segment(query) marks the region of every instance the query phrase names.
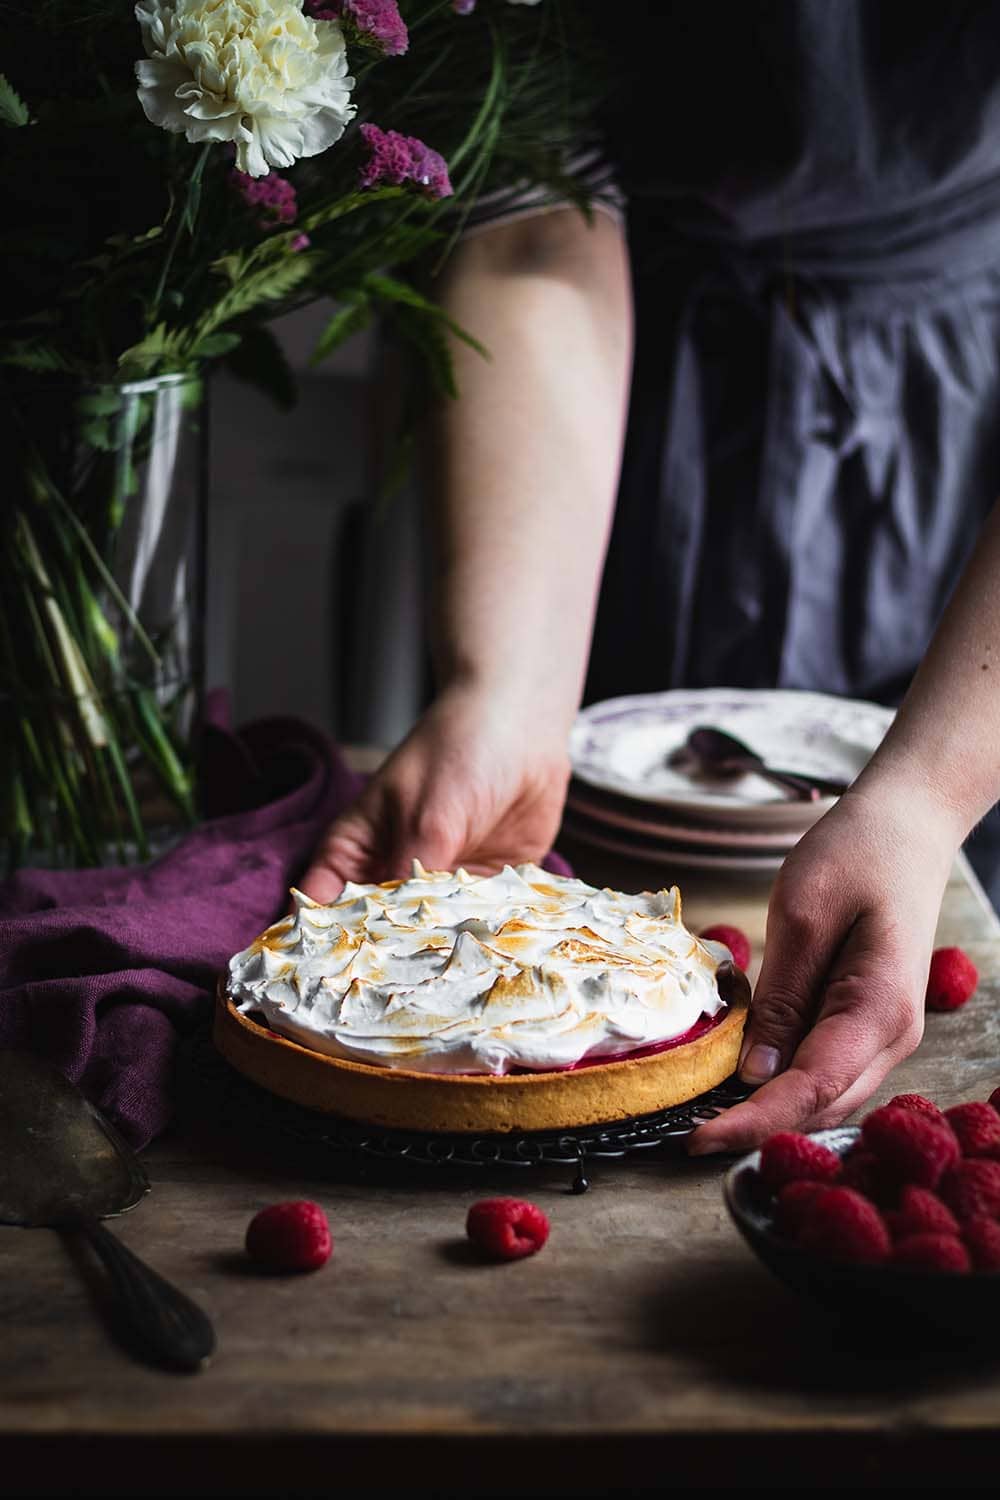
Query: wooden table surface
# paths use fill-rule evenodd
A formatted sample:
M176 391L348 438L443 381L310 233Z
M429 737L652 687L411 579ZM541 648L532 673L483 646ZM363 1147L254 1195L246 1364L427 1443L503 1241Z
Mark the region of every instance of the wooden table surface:
M170 1374L139 1364L108 1336L90 1263L53 1232L9 1229L0 1233L0 1290L4 1337L0 1395L0 1459L16 1490L81 1493L341 1493L369 1489L520 1494L725 1485L777 1488L841 1483L993 1486L1000 1452L1000 1366L989 1354L922 1343L915 1350L869 1340L781 1286L758 1264L726 1217L719 1188L726 1161L671 1156L599 1163L587 1195L571 1195L569 1172L551 1169L453 1175L453 1169L412 1166L402 1177L371 1167L305 1162L289 1139L268 1153L234 1124L229 1132L176 1131L144 1153L153 1193L113 1226L122 1239L201 1302L215 1321L220 1345L212 1365L197 1375ZM962 943L980 967L982 982L974 1001L954 1016L930 1016L924 1043L880 1091L919 1090L946 1104L985 1096L1000 1080L1000 924L960 860L947 891L937 941ZM268 1202L299 1197L315 1198L327 1209L336 1241L333 1259L317 1274L279 1278L254 1275L240 1251L248 1218ZM529 1196L551 1217L551 1239L542 1253L521 1263L487 1266L468 1255L462 1230L469 1203L497 1192ZM683 881L692 926L725 917L747 928L760 952L767 887ZM637 888L656 876L638 865L575 851L585 877Z

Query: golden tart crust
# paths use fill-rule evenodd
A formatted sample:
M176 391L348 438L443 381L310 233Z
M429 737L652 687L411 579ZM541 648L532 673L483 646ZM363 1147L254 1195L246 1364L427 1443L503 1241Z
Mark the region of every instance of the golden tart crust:
M438 1074L377 1067L312 1051L269 1030L238 1010L220 978L213 1033L216 1047L235 1069L266 1090L312 1110L382 1127L431 1132L477 1133L550 1130L618 1121L684 1103L726 1080L736 1068L750 997L747 976L726 962L717 971L718 988L728 1005L718 1023L692 1041L657 1053L568 1070L507 1075Z

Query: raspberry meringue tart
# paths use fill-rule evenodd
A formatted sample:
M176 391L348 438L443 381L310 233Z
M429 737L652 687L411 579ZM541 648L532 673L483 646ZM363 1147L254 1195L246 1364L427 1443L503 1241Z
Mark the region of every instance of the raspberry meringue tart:
M548 1130L620 1120L685 1102L726 1079L736 1067L750 988L723 945L697 939L683 925L677 888L628 896L525 864L488 877L425 870L416 861L411 879L374 885L347 884L337 901L325 906L293 891L293 910L233 957L219 987L214 1036L219 1049L238 1070L272 1092L310 1108L377 1125L423 1131L476 1132Z

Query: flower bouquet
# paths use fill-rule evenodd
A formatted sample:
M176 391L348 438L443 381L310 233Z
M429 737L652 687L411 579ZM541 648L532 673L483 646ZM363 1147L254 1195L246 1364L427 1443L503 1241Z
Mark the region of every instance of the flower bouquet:
M7 214L0 241L9 273L0 292L0 424L9 476L0 541L0 821L9 867L31 859L84 864L146 857L153 792L183 821L197 817L190 746L197 698L200 504L204 373L220 362L288 405L295 390L269 321L320 296L337 303L314 351L318 361L376 316L420 353L437 391L454 395L448 337L466 338L427 291L479 195L498 187L539 184L586 209L586 193L566 167L595 103L595 75L576 8L559 0L325 0L142 0L132 9L112 0L16 0L6 8L18 36L7 77L0 76L0 136Z

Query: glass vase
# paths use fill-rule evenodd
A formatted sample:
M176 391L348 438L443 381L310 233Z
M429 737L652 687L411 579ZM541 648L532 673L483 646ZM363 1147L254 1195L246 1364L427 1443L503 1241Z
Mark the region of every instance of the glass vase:
M5 395L3 428L14 481L12 501L0 532L0 765L7 869L26 863L76 866L143 861L194 822L191 740L202 689L204 595L206 410L201 376L179 372L127 383L86 385L28 379Z

